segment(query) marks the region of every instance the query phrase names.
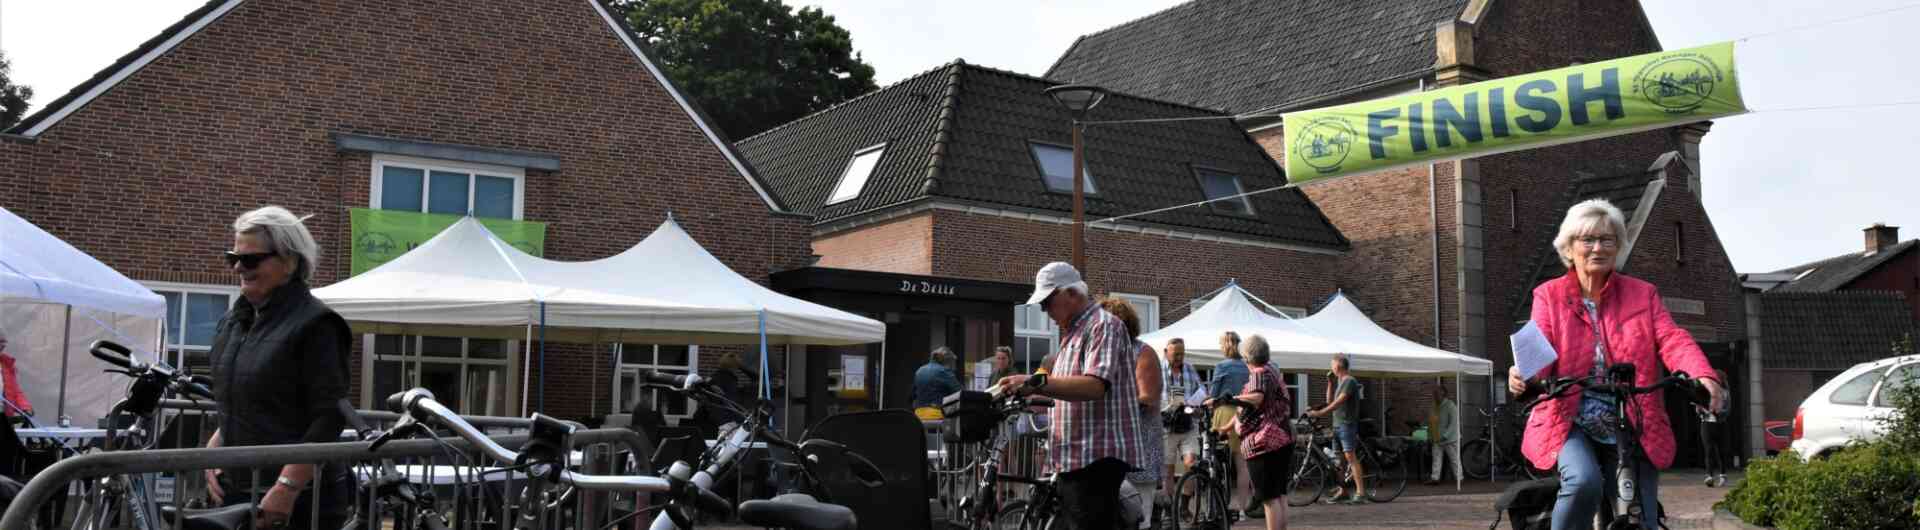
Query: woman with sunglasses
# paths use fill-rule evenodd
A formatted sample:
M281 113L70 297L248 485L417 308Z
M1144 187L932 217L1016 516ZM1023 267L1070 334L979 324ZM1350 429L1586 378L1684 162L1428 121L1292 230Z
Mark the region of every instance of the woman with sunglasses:
M335 405L347 395L350 334L346 321L311 294L308 285L318 264L319 249L304 220L275 205L242 214L233 224L233 247L225 256L228 267L239 279L243 299L221 319L209 354L220 421L208 447L337 442L344 425ZM293 464L274 469L207 470L210 494L215 504L257 504L259 528L341 528L351 507L354 479L347 465L322 467L311 464Z
M1652 284L1617 272L1616 260L1625 226L1622 212L1604 199L1591 199L1570 208L1553 243L1569 272L1534 289L1530 317L1553 345L1558 358L1535 376L1542 378L1579 377L1608 374L1608 366L1631 362L1636 368L1634 386L1649 386L1665 372L1683 372L1704 383L1716 411L1724 401L1723 388L1694 339L1675 323ZM1611 432L1604 419L1611 409L1611 393L1582 392L1546 401L1534 409L1525 429L1522 452L1539 469L1557 469L1562 480L1552 516L1553 530L1590 528L1605 491L1612 488L1613 459L1618 457ZM1638 395L1625 408L1641 433L1640 444L1645 457L1635 471L1646 528L1657 527L1658 469L1672 465L1676 444L1661 392ZM1521 395L1528 385L1515 367L1509 370L1509 391Z

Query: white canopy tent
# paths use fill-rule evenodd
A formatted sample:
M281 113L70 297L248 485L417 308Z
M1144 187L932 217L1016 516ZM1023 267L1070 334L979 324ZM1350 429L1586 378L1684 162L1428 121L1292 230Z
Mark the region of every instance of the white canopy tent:
M885 325L875 320L779 294L737 274L702 248L671 218L638 244L619 254L599 260L576 262L554 261L524 253L493 235L473 218L465 218L406 254L363 274L313 292L362 333L508 338L524 337L577 343L756 344L769 345L850 345L884 341Z
M59 416L69 417L76 426L92 427L124 393L125 377L101 372L106 367L88 354L87 347L95 340L107 339L126 344L148 362L156 361L167 308L167 300L6 209L0 207L0 328L8 339L7 353L14 357L22 389L35 409L38 423L49 424Z
M1431 377L1457 374L1486 376L1491 370L1491 361L1425 346L1400 337L1378 326L1342 294L1338 294L1314 315L1296 320L1277 316L1254 305L1259 300L1237 285L1230 284L1205 304L1180 321L1140 338L1149 344L1160 345L1175 337L1185 338L1187 355L1196 365L1212 365L1223 359L1216 340L1226 331L1234 331L1242 337L1258 334L1266 338L1272 352L1271 365L1283 371L1325 371L1336 353L1348 353L1353 372L1364 377Z

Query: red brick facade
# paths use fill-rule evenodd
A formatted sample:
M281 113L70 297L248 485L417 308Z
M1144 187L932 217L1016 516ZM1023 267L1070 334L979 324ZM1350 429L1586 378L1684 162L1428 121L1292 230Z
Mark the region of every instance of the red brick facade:
M349 261L347 209L370 205L370 154L337 150L329 134L349 133L549 154L562 161L558 171L526 170L523 218L547 223L546 257L564 260L598 259L626 249L651 232L671 212L694 238L735 271L764 283L769 272L807 264L807 219L775 212L588 1L409 3L257 0L240 5L29 142L0 141L0 203L136 280L233 285L217 254L232 244L228 224L241 212L269 203L316 215L308 222L325 253L315 279L320 286L343 278ZM548 346L547 411L575 419L606 411L610 361L605 346Z

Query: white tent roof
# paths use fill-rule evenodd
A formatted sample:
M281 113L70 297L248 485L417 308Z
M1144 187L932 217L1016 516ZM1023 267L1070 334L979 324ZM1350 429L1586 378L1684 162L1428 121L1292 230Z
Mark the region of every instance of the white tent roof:
M167 306L164 298L7 210L0 207L0 303L44 303L63 304L124 315L157 319L164 318Z
M695 344L759 344L761 311L765 312L766 343L842 345L883 341L884 325L877 321L779 294L736 274L706 251L670 218L636 246L612 257L586 262L560 262L529 255L498 239L473 218L465 218L403 256L353 278L314 291L315 295L352 323L358 332L513 338L542 323L542 303L547 340L566 342L639 342Z
M1217 338L1227 331L1234 331L1243 338L1258 334L1267 339L1272 353L1270 365L1285 371L1325 371L1335 353L1349 353L1352 371L1366 376L1411 377L1451 374L1487 375L1492 365L1486 360L1428 347L1397 336L1375 324L1343 295L1338 295L1316 314L1302 319L1288 319L1263 311L1251 301L1251 295L1236 285L1229 285L1207 303L1182 320L1142 337L1143 341L1158 346L1175 337L1185 338L1187 358L1200 365L1216 365L1222 358Z

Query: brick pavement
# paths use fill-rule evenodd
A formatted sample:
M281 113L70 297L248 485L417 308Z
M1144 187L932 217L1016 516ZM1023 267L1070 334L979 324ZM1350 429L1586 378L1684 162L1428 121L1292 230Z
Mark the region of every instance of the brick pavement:
M1291 509L1290 529L1342 528L1403 528L1486 529L1494 520L1493 504L1504 484L1469 481L1458 494L1449 486L1430 487L1415 483L1400 497L1391 503L1356 506L1316 505ZM1708 488L1702 485L1703 474L1695 470L1681 470L1663 473L1660 496L1669 513L1668 528L1711 528L1712 504L1723 498L1729 488ZM1235 529L1265 528L1260 520L1236 523ZM1729 476L1730 483L1739 480L1739 476Z

